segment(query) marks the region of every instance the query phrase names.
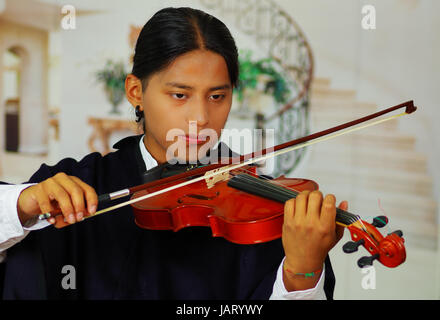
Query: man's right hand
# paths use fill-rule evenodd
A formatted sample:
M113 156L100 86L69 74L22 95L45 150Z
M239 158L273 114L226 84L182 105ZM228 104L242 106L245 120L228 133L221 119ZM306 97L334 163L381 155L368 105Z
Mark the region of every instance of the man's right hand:
M93 188L75 176L70 176L61 172L46 180L23 190L19 196L17 206L19 218L22 225L32 218L43 213L51 213L52 217L48 219L48 222L54 225L58 228L80 221L86 216L93 215L96 211L98 203L98 196Z

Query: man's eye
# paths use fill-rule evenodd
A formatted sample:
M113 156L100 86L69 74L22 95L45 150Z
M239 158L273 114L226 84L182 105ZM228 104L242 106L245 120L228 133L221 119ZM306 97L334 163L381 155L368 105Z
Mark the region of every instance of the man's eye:
M222 94L214 94L216 95L211 95L210 98L211 100L218 101L224 98L226 96Z
M186 96L185 94L179 93L174 93L170 95L172 96L172 97L176 99L181 100L185 98Z

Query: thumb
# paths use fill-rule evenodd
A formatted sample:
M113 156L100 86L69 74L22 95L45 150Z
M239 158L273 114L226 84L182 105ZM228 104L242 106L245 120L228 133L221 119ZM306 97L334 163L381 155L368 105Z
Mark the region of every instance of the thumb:
M343 236L343 232L344 234L345 227L342 226L337 224L336 227L336 235L337 243ZM343 201L339 204L338 208L345 211L348 210L348 203L347 201Z
M348 202L344 200L345 201L343 201L339 204L338 208L342 210L346 210L344 211L348 210Z

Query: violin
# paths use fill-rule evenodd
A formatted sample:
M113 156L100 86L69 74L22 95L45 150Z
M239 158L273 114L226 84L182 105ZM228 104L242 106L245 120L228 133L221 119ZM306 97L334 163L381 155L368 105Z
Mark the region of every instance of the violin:
M284 213L284 203L288 200L295 197L302 191L307 190L311 191L319 189L318 184L312 180L281 177L272 180L255 175L256 167L251 166L230 171L231 179L215 183L210 189L204 181L199 181L189 186L176 189L172 192L167 192L132 204L136 223L140 228L155 230L172 230L176 232L186 227L197 226L211 227L213 237L222 237L231 242L239 244L253 244L270 241L281 237ZM357 251L359 246L363 245L371 255L360 258L358 262L359 267L364 267L372 264L375 259L388 267L396 267L405 261L406 255L402 233L399 229L385 237L376 229L385 226L389 220L384 216L376 217L371 224L361 220L359 216L337 208L336 223L345 227L350 231L353 240L345 244L343 248L344 252L349 253ZM160 184L135 193L131 199L136 199L172 185ZM181 182L183 178L172 182L177 184Z
M172 230L176 232L187 227L198 226L211 227L213 237L222 237L231 242L239 244L255 244L270 241L281 237L285 202L305 190L318 190L319 186L315 181L304 179L280 177L273 179L257 175L255 163L302 147L386 121L414 112L417 108L411 100L390 108L350 122L260 151L258 155L254 153L228 159L221 159L220 163L216 163L197 167L188 171L127 189L100 196L99 203L131 195L130 200L96 212L94 216L130 204L133 208L136 225L142 228L154 230ZM361 245L371 254L358 259L358 267L370 266L376 260L385 266L393 268L403 263L406 258L403 234L400 229L384 236L376 229L386 226L388 218L384 216L375 217L371 224L363 220L358 215L336 208L336 223L349 229L352 240L343 245L343 251L347 253L356 252ZM406 108L403 113L338 133L330 137L325 137L332 133L355 126L401 108Z

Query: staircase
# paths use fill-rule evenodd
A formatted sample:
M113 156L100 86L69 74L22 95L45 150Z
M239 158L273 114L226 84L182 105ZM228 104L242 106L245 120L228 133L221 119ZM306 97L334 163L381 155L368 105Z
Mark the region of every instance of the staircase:
M415 138L398 130L398 119L387 122L321 143L314 145L310 148L304 174L307 178L317 180L323 193L334 193L338 200L347 200L349 204L349 211L358 214L367 222L371 222L372 218L379 215L389 216L390 222L381 232L385 234L398 229L403 231L406 246L414 246L430 250L436 250L438 233L437 216L437 205L432 192L432 180L427 171L427 157L415 151ZM329 79L317 78L312 84L310 98L311 132L319 131L360 117L378 111L378 105L356 101L356 91L350 90L332 89ZM389 106L379 106L383 109Z

